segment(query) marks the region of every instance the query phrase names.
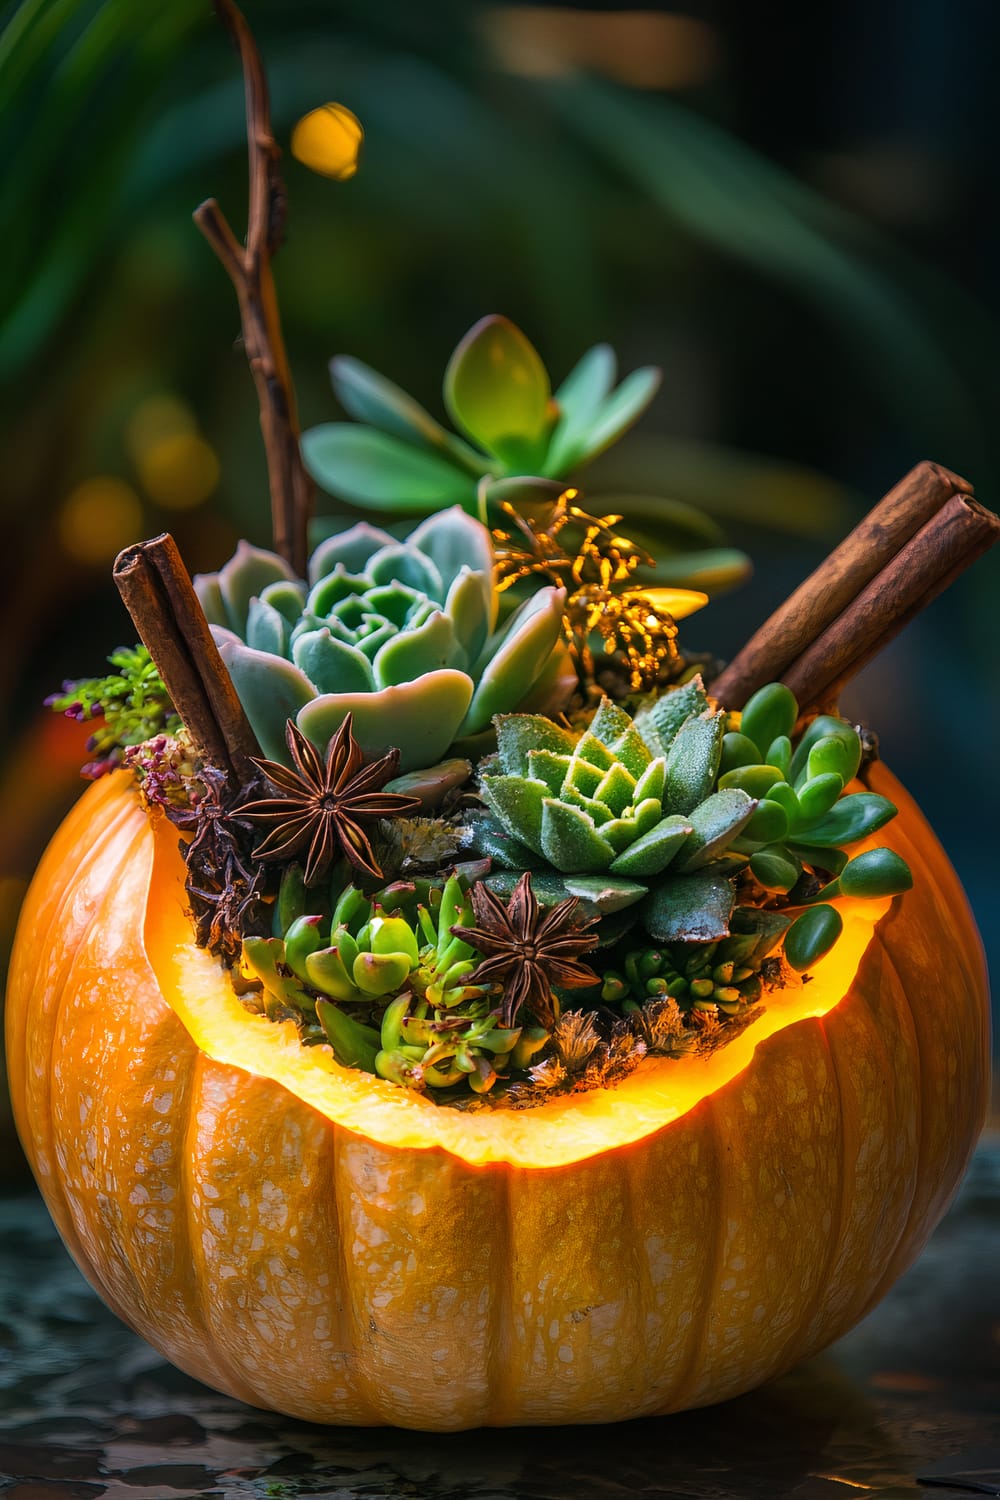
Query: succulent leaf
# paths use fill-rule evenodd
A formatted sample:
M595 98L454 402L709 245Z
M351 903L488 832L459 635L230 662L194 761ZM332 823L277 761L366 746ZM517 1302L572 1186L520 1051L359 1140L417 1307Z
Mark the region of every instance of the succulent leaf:
M511 321L496 314L481 319L462 339L450 358L444 377L444 397L447 410L458 427L475 442L502 459L511 457L522 472L530 472L541 466L554 416L548 373L533 345Z
M302 455L309 473L325 491L360 507L407 514L419 514L446 505L457 503L472 506L475 502L475 480L442 457L376 429L348 423L321 424L302 435Z
M702 871L692 874L669 877L656 884L642 904L641 918L647 931L654 939L664 942L709 942L726 936L729 931L729 922L735 903L734 889L728 880L710 872Z

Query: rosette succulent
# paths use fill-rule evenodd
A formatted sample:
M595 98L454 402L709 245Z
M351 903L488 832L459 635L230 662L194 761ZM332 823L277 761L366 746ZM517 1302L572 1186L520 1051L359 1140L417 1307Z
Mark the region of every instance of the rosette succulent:
M490 813L475 824L474 846L501 867L558 871L558 882L537 878L534 885L544 900L571 893L605 917L634 905L656 885L656 907L650 910L651 931L662 940L709 940L724 934L734 895L726 877L733 867L722 860L731 843L752 824L758 801L740 789L715 790L726 716L711 711L698 679L657 701L634 721L626 711L605 698L586 731L577 735L540 716L514 714L497 719L498 753L481 767L480 791ZM510 883L502 873L488 880L501 891Z
M321 543L310 559L307 581L299 580L281 556L243 544L218 573L199 576L194 583L222 656L266 757L286 763L285 723L289 718L322 751L350 712L357 741L369 756L398 746L402 773L437 762L456 738L486 730L493 715L514 709L529 692L541 694L559 679L566 655L561 640L563 589L542 587L500 622L493 584L493 547L484 524L455 507L425 520L403 541L363 522Z

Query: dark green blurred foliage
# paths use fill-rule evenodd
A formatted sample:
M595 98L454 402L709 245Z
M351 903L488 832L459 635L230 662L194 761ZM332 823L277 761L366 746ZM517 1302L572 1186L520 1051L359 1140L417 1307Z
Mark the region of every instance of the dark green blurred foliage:
M695 21L716 44L716 62L670 92L581 73L539 78L515 69L501 44L506 12L456 0L245 0L271 79L275 130L284 144L297 117L328 99L350 105L367 130L360 173L343 186L321 179L287 157L288 237L275 268L304 427L340 418L326 372L330 355L352 353L386 373L442 417L437 383L455 340L483 312L502 311L527 330L558 382L588 344L608 339L626 367L661 362L665 384L640 429L583 476L594 488L641 490L703 505L760 564L756 582L698 617L686 634L692 645L730 654L863 509L920 457L930 456L972 477L986 503L995 503L1000 461L995 317L946 271L947 201L936 225L894 235L824 189L824 174L796 155L797 114L775 102L770 137L752 110L748 39L765 55L749 13ZM266 474L232 286L189 219L201 199L215 194L240 234L246 219L242 85L237 61L206 0L24 0L1 13L0 370L4 460L3 725L10 736L62 677L87 673L132 632L102 563L75 562L59 541L60 509L76 485L96 474L121 475L139 494L143 533L172 529L193 569L219 566L239 533L268 542ZM946 727L970 698L994 739L1000 726L995 658L997 559L989 559L855 687L847 705L876 719L893 766L913 783L978 893L981 916L992 902L992 864L956 812L935 801L932 762L982 777L979 749ZM145 397L165 394L184 401L221 462L221 484L205 505L177 512L156 504L138 476L128 426ZM792 101L831 83L834 65L800 16L781 56ZM884 72L865 86L887 101L904 96L911 62L886 24ZM944 138L945 94L926 98L926 132L957 159L960 145ZM842 154L866 162L848 105L842 107ZM863 6L836 12L847 42L869 23ZM970 22L937 7L938 24L968 37ZM811 20L833 26L834 9L820 6ZM765 6L757 26L783 35ZM888 200L898 187L889 168L880 189ZM747 142L767 135L768 156Z

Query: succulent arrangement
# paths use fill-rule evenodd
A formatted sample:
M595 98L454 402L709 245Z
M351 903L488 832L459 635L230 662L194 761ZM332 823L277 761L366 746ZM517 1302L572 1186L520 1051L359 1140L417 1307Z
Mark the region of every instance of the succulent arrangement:
M328 1046L339 1064L465 1109L482 1100L523 1108L555 1091L607 1086L654 1052L675 1057L721 1045L766 1003L769 988L811 968L835 945L841 926L837 897L881 898L909 888L910 870L891 849L849 850L890 821L896 809L884 796L851 788L865 758L858 730L834 714L803 720L793 693L780 683L765 684L738 713L721 708L688 658L651 659L637 687L634 660L615 701L570 657L563 628L567 594L538 569L520 573L525 596L498 627L498 586L512 573L508 536L453 506L422 522L402 543L363 522L321 542L301 580L279 555L242 546L229 564L194 585L234 689L263 751L234 795L162 732L123 752L145 795L183 830L197 936L227 964L246 1008L273 1021L292 1020L304 1046ZM151 703L165 703L142 656L125 656L103 692L110 708L140 666ZM528 706L555 693L560 707L543 714ZM71 687L55 706L79 712ZM85 701L101 699L100 683L90 684Z

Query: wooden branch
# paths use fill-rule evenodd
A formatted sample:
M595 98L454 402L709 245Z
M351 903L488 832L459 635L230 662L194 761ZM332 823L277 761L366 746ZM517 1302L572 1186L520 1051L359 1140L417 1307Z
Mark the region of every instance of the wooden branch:
M308 551L307 532L314 488L302 461L295 394L283 338L270 260L282 241L287 197L278 168L280 153L271 129L268 89L262 61L247 22L233 0L214 0L215 9L231 34L239 52L244 73L249 167L249 207L246 246L241 246L216 201L210 198L195 211L194 219L230 276L238 297L245 350L257 390L270 485L274 546L300 577L305 575Z
M124 550L115 561L114 578L126 607L164 682L172 702L202 756L242 784L254 774L249 758L261 752L228 672L218 652L203 611L173 538L167 533Z
M751 694L767 682L782 679L787 670L847 608L862 590L871 583L913 536L957 494L972 496L972 484L935 463L924 461L907 474L754 635L712 685L712 694L729 707L740 708Z
M814 642L787 668L782 679L804 707L834 703L840 690L902 630L904 626L1000 538L1000 518L967 495L956 493L899 551Z

